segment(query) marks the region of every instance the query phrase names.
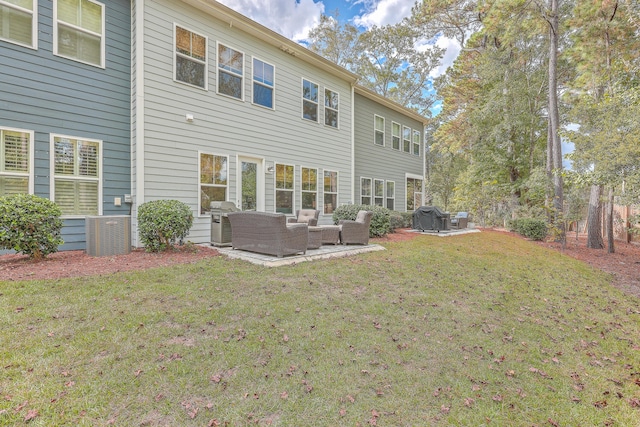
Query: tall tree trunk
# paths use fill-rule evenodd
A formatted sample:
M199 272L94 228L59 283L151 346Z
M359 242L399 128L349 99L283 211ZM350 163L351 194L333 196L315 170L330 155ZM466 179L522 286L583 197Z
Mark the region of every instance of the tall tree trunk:
M554 200L553 198L554 216L554 223L560 230L559 240L565 242L565 230L563 218L563 193L562 160L561 141L559 135L559 129L560 125L558 101L557 64L558 56L559 34L559 2L562 0L549 0L549 14L548 21L550 26L549 31L550 42L549 45L549 123L550 127L549 136L551 143L547 145L552 148L553 174Z
M603 189L602 185L592 185L590 195L588 209L588 215L587 222L588 220L587 235L587 247L594 249L602 249L604 246L602 235L602 210L601 197Z
M614 242L615 238L613 225L614 207L614 191L613 187L609 189L609 200L607 206L607 211L606 228L608 244L608 253L615 253Z

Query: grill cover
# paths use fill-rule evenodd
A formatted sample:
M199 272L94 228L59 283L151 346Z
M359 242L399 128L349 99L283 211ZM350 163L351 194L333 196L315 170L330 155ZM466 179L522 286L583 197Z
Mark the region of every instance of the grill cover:
M449 230L449 222L450 214L441 210L441 209L435 206L421 206L413 212L413 229L426 230Z

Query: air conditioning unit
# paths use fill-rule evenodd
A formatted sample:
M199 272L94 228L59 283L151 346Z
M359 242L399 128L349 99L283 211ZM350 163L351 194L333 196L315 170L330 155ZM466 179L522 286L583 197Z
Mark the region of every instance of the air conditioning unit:
M86 251L88 255L95 256L104 256L126 254L131 253L131 217L127 215L122 215L118 216L87 216L85 219L86 243Z

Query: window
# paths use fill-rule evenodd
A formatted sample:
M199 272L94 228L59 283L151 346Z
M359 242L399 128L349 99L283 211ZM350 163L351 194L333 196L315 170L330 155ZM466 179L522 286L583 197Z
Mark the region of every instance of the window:
M0 196L23 193L33 193L33 183L31 175L31 166L33 150L32 146L33 142L33 132L14 129L0 128Z
M218 93L242 100L243 96L243 53L218 43Z
M318 85L307 80L303 80L302 85L303 107L303 118L309 120L313 121L318 122Z
M384 136L385 118L375 115L374 118L374 144L384 146Z
M0 0L0 39L35 49L37 46L37 4L36 0Z
M301 185L302 193L302 209L316 209L317 203L317 169L302 167L302 181Z
M276 212L279 212L287 214L293 214L294 172L294 165L275 164L276 171L275 175L276 201Z
M421 133L417 130L413 130L413 154L419 156L420 154L420 149Z
M330 127L338 128L338 117L339 97L339 93L335 92L325 88L325 125L332 126Z
M381 206L385 205L384 204L384 180L376 179L374 179L374 205Z
M330 214L334 211L337 206L338 186L338 172L334 171L330 171L324 170L324 214Z
M104 5L91 0L54 0L54 54L81 62L97 66L104 67Z
M361 204L366 205L371 205L371 200L372 190L371 186L373 181L369 178L361 178Z
M214 201L227 201L228 175L228 160L227 156L222 156L204 153L200 153L199 164L199 181L200 207L199 211L201 215L210 213L210 204Z
M179 26L175 26L175 49L174 80L205 89L207 89L207 38L197 34Z
M410 153L411 147L411 128L407 127L403 127L403 144L404 152L409 153Z
M386 208L390 210L395 210L395 182L391 181L387 181L386 184Z
M254 58L253 61L253 103L259 105L269 108L274 108L274 66Z
M400 150L401 132L401 125L397 123L393 122L392 123L392 148L396 150Z
M406 207L407 211L413 211L419 207L422 203L422 178L417 178L407 177L406 184L407 191L406 194Z
M101 195L101 141L76 139L71 137L52 135L53 171L53 178L52 189L53 199L59 206L64 216L100 215L101 211L100 207Z

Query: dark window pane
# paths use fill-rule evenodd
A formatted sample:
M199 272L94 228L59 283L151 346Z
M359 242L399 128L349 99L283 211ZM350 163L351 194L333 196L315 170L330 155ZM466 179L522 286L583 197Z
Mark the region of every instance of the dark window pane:
M177 80L203 88L205 87L205 77L204 73L205 69L205 65L178 55L176 57L176 78Z
M318 105L314 103L306 101L303 101L303 118L314 121L318 122Z
M242 95L242 78L237 76L226 73L221 71L219 74L219 92L223 94L231 96L236 98L241 99Z
M259 84L254 83L253 88L253 102L260 105L270 108L273 108L273 89L264 86Z

